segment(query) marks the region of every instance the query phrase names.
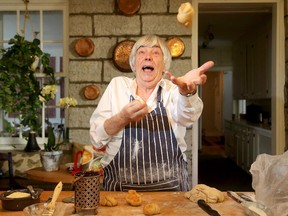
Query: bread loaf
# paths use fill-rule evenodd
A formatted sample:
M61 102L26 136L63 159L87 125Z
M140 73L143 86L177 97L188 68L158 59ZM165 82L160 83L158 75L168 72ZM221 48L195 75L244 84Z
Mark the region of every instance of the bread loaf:
M127 193L126 199L127 203L132 206L140 206L142 203L142 199L140 195L134 190L128 190L128 195Z
M150 203L146 204L143 208L143 213L146 215L155 215L160 214L160 206L159 208L158 204L154 203Z

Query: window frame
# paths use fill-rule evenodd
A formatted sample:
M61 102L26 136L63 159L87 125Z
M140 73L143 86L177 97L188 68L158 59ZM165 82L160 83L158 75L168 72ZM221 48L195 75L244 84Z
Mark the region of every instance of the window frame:
M62 71L55 73L56 78L65 78L64 95L68 95L68 57L69 51L68 53L69 31L68 33L69 25L68 21L69 17L69 0L29 0L28 7L29 11L40 11L40 32L43 32L43 23L42 21L43 11L62 11L63 33L63 40L48 41L54 43L61 42L63 45L62 67ZM15 11L17 14L17 33L22 35L21 31L20 20L19 22L20 11L25 11L25 5L23 1L19 3L19 0L2 0L0 3L0 12L11 11ZM0 150L23 150L27 143L27 139L20 136L21 137L0 137ZM45 127L43 128L41 137L37 137L37 142L42 150L46 141L47 143L47 138L44 133ZM43 34L39 34L37 38L41 41L40 46L42 50L45 42L43 39ZM0 109L0 122L4 117L4 111ZM42 109L42 116L44 112L45 106ZM65 113L65 119L67 119L67 113ZM45 122L42 122L42 125L45 125ZM7 42L6 40L2 42Z

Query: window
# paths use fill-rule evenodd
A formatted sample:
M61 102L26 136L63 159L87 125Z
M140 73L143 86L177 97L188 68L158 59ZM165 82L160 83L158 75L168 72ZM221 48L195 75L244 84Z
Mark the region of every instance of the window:
M50 62L51 65L54 69L56 78L59 84L58 87L58 91L54 101L49 101L39 112L41 116L41 122L42 126L38 133L39 137L37 139L39 145L43 144L46 140L46 132L47 124L44 122L47 117L56 130L62 121L61 119L66 115L56 106L60 97L64 97L68 85L66 80L67 78L68 52L67 48L68 28L68 0L30 0L28 4L28 17L25 2L24 1L14 0L2 0L0 4L0 48L7 48L9 39L14 37L17 33L24 36L26 40L33 40L35 35L41 42L40 46L43 51L51 55ZM3 110L0 110L0 149L23 149L27 142L25 138L26 134L25 131L29 130L29 128L20 127L18 117L16 114L12 114L6 115ZM44 83L45 77L39 75L38 80L39 78L40 83Z

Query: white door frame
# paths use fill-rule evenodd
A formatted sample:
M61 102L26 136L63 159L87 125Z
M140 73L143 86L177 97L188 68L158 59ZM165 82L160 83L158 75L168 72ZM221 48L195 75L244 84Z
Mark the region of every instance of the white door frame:
M192 28L192 68L198 68L198 5L204 3L222 4L229 3L245 3L249 4L254 3L269 3L273 4L272 19L272 68L271 93L272 111L271 116L272 122L272 154L281 154L284 152L285 144L285 136L284 113L284 102L285 66L285 37L284 14L284 0L193 0L192 5L195 11L193 19ZM201 129L197 123L193 126L192 133L192 186L198 185L198 154L199 132Z

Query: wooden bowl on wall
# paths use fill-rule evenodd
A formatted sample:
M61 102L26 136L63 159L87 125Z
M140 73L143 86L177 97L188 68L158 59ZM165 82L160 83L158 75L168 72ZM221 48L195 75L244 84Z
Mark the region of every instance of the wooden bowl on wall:
M125 72L132 72L129 62L129 57L133 46L135 42L136 41L130 40L125 40L120 42L119 42L115 48L113 54L113 62L114 64L120 71Z
M182 40L178 37L171 37L173 38L169 38L166 42L170 51L172 57L175 58L179 57L184 53L185 47L185 46Z
M75 50L78 55L82 57L87 57L91 55L94 51L95 46L94 45L93 41L91 39L87 38L82 38L78 39L75 45Z
M141 0L118 0L118 8L121 13L127 16L131 16L135 14L140 10L141 4Z
M100 93L100 91L98 87L97 86L92 84L93 85L89 85L85 87L84 86L83 92L84 98L88 100L93 100L97 99Z

